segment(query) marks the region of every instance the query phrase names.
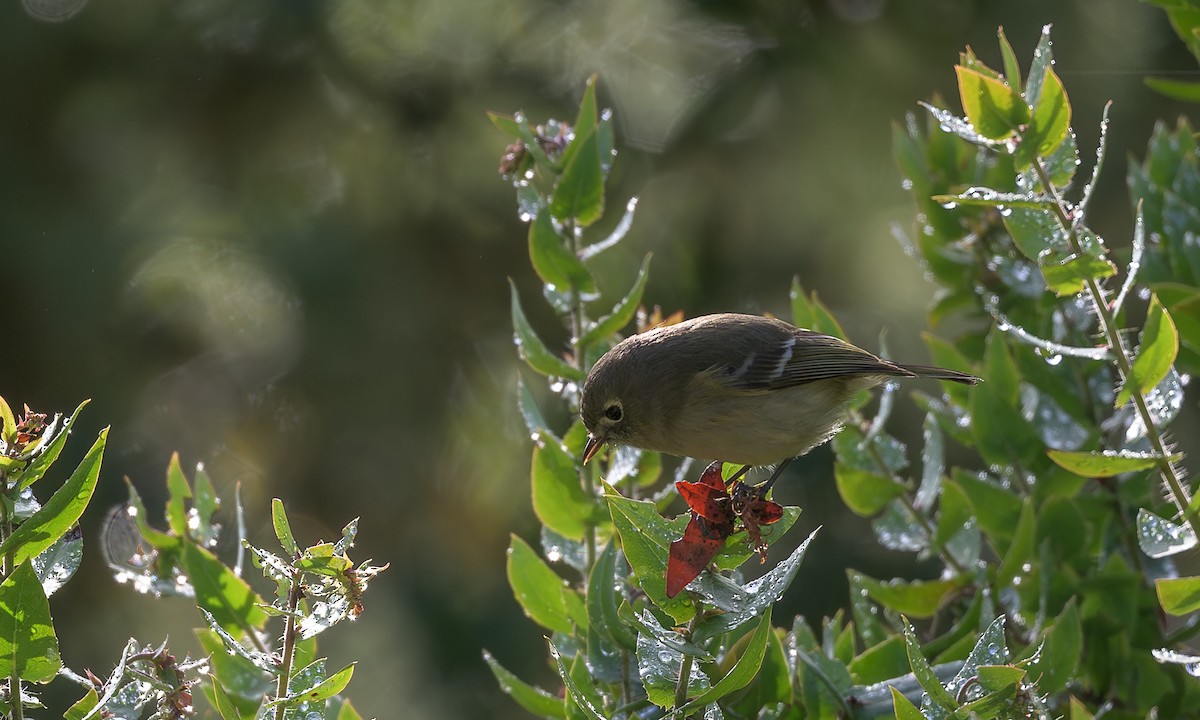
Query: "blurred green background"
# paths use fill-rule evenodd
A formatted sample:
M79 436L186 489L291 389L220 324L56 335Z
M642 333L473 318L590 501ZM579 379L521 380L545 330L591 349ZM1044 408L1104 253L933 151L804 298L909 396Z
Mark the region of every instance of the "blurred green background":
M1090 169L1103 103L1115 100L1108 164L1090 224L1126 248L1132 219L1123 181L1127 154L1140 156L1154 120L1188 112L1144 89L1143 77L1196 68L1158 10L1131 0L972 2L963 0L651 1L307 0L11 0L0 9L0 225L7 342L0 358L0 394L43 411L66 411L92 397L68 452L77 461L101 426L114 425L96 504L85 518L85 568L51 601L65 660L106 675L127 637L194 651L194 612L181 600L152 601L110 581L97 538L105 509L124 500L123 475L133 479L152 509L161 507L166 460L177 449L188 468L202 461L228 498L240 482L254 539L267 541L270 497L284 498L299 537L331 539L348 519L362 516L357 558L392 563L367 594L364 617L321 638L335 665L361 660L349 694L365 717L521 717L497 689L479 655L484 646L520 675L553 686L539 629L521 615L503 575L509 532L537 541L527 482L530 443L513 406L517 364L509 326L507 277L514 278L533 321L549 341L566 337L538 295L511 189L496 173L506 140L486 119L485 110L571 119L586 77L598 72L600 102L615 111L620 153L611 183L609 227L631 195L641 197L634 228L622 246L596 261L606 303L624 294L644 253L655 252L646 302L693 315L718 310L787 313L787 290L794 274L829 304L855 342L875 350L883 327L894 357L920 361L929 287L892 237L891 223L911 228L912 212L890 154L891 126L936 92L956 102L952 65L966 43L997 66L996 29L1001 24L1025 63L1044 23L1054 23L1056 65L1070 95L1085 168ZM848 565L877 575L930 572L905 556L878 555L867 524L846 517L832 485L826 449L791 469L778 497L804 506L807 528L824 524L785 610L816 616L837 609ZM891 426L904 439L919 438L920 414L902 394ZM58 712L79 693L60 681L46 695Z

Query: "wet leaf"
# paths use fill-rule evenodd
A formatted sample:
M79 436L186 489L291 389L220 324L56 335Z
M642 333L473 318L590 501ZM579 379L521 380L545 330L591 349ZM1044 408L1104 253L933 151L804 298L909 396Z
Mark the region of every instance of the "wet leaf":
M1200 610L1200 577L1162 578L1156 580L1155 585L1160 604L1164 611L1170 614L1179 616L1184 615Z
M921 711L898 690L894 686L889 688L893 701L893 709L896 720L927 720Z
M835 477L839 493L846 504L852 511L861 516L868 517L875 515L889 502L904 493L907 488L888 477L874 472L853 468L839 462L835 467Z
M991 140L1002 140L1009 137L1019 128L1030 120L1029 108L1018 92L1003 81L960 65L955 68L957 76L961 102L968 121L983 136Z
M510 280L511 296L511 310L514 328L514 341L517 345L519 354L533 369L546 376L561 377L581 382L584 378L584 372L549 351L528 322L521 306L515 285Z
M584 694L575 682L558 649L553 642L548 642L551 657L555 663L559 676L563 681L568 695L587 720L606 720L602 710L594 705L588 696Z
M966 584L964 580L958 579L922 581L912 581L894 580L886 583L861 575L861 585L871 597L885 607L908 616L924 618L929 617L936 613L950 595Z
M629 292L612 310L607 316L603 317L584 333L579 342L580 347L588 347L601 340L606 339L623 329L634 319L648 280L648 270L652 255L647 254L643 262L633 286Z
M921 686L925 690L929 702L943 712L951 712L958 706L954 697L943 686L931 667L921 649L912 627L905 618L903 632L910 666L914 675Z
M11 554L11 562L20 563L43 552L69 531L77 522L90 501L98 479L109 429L105 428L70 477L53 495L47 503L21 524L0 545L0 554Z
M5 677L18 677L29 682L46 683L53 679L62 666L48 601L39 580L28 562L22 562L0 585L0 673Z
M1137 517L1137 531L1139 547L1148 557L1161 558L1179 554L1191 549L1198 544L1198 539L1194 530L1187 523L1176 523L1161 517L1141 507Z
M605 497L614 524L621 538L622 548L639 585L651 601L679 623L687 622L695 613L694 604L685 596L670 598L666 596L666 573L670 543L683 532L682 522L676 530L676 525L662 518L653 502L630 500L611 490Z
M1113 476L1124 473L1154 468L1159 464L1159 458L1156 454L1127 451L1107 451L1095 452L1051 450L1046 451L1051 460L1061 467L1084 477L1100 478ZM1182 457L1178 454L1171 456L1170 461L1176 461Z
M296 555L300 550L292 532L282 501L277 498L273 498L271 507L272 513L272 521L276 536L284 551L290 556Z
M576 136L564 154L564 165L551 197L549 209L553 216L561 222L582 227L588 227L602 216L604 204L604 184L597 136L594 131L581 136L578 129Z
M1063 690L1074 675L1083 654L1083 631L1079 613L1073 597L1043 635L1037 651L1028 666L1029 677L1036 678L1039 693L1051 694Z
M595 282L587 269L576 255L566 245L567 240L559 235L549 214L541 212L530 224L528 239L530 260L536 273L547 284L564 291L569 289L590 295L596 292Z
M574 632L575 626L568 612L563 593L566 582L551 569L524 540L512 534L508 551L506 567L509 583L516 599L528 617L547 629L568 634Z
M582 487L576 462L553 436L548 434L538 435L531 462L532 499L535 513L541 522L564 537L573 540L582 540L587 528L603 517L598 499Z
M1157 296L1152 294L1145 325L1143 329L1137 355L1132 365L1131 377L1127 378L1115 402L1115 407L1120 407L1129 401L1130 393L1136 390L1144 394L1154 389L1168 374L1179 350L1179 336L1172 318L1160 302Z
M675 711L681 717L685 717L689 712L714 702L748 685L758 673L766 653L768 638L772 632L770 608L763 613L750 640L742 654L729 672L707 690Z

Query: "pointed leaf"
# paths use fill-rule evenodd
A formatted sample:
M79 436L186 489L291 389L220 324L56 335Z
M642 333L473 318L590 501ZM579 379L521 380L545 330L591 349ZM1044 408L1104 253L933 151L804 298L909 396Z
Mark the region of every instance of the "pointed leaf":
M1115 407L1121 407L1129 400L1131 392L1135 390L1144 394L1154 389L1168 374L1179 350L1179 336L1172 318L1161 304L1157 296L1152 294L1137 354L1132 366L1131 377L1127 378L1115 402Z
M688 713L718 700L748 685L756 676L765 656L769 634L773 632L770 621L771 613L769 607L761 618L750 640L741 656L727 674L706 691L676 710L678 717L686 717Z
M0 674L7 678L15 675L23 680L39 683L46 683L53 679L62 666L48 602L41 585L29 562L22 562L0 585Z
M695 615L695 605L684 593L669 599L666 594L666 572L670 543L683 534L683 523L678 527L661 517L653 502L629 500L613 490L605 495L614 525L621 539L621 546L640 587L650 600L679 623L687 622Z
M648 271L651 255L647 253L634 284L628 294L612 309L611 313L597 321L591 328L584 333L579 343L581 347L588 347L599 340L610 337L625 327L633 320L643 295L648 278Z
M544 283L560 291L574 290L587 294L592 294L596 292L595 282L587 269L576 255L565 244L565 239L556 232L553 221L549 214L542 212L530 224L528 241L531 264Z
M511 536L506 565L508 578L515 597L527 616L549 630L570 634L576 629L568 613L562 590L568 584L550 568L524 540L515 534Z
M195 591L195 601L197 606L210 612L219 624L229 632L257 630L265 626L268 615L259 607L266 604L244 579L238 576L210 552L191 543L184 543L181 563Z
M923 653L912 626L904 619L904 636L911 669L918 682L928 695L930 701L941 710L947 712L953 711L958 704L954 697L943 686Z
M560 677L563 681L568 695L578 708L586 720L606 720L602 710L594 705L588 696L584 694L575 682L569 670L566 666L557 647L552 642L548 642L550 654L556 665Z
M299 547L294 537L288 521L283 503L279 498L273 498L271 507L273 525L277 539L289 557L294 557L299 551Z
M79 404L70 417L58 430L51 441L34 457L27 468L18 475L16 488L18 491L30 486L42 477L59 456L67 440L70 431L74 426L77 418L81 411L91 400L85 400Z
M514 341L521 357L533 369L544 375L580 381L584 379L584 372L550 352L535 332L524 314L515 285L510 280L511 296L511 307L514 329Z
M13 563L20 563L41 553L52 545L75 525L90 501L98 479L109 428L105 428L67 481L57 490L46 504L16 528L13 532L0 546L0 555L12 553Z
M992 140L1003 140L1030 120L1029 108L1018 92L1003 81L960 65L955 67L962 105L968 120L981 135Z
M1160 461L1156 454L1127 451L1105 451L1097 452L1050 450L1046 453L1054 463L1067 470L1083 477L1102 478L1156 467ZM1171 455L1171 462L1181 459L1181 454Z
M588 227L602 216L604 201L604 183L597 136L595 132L590 132L585 135L577 135L564 155L564 167L554 189L548 209L558 221L581 227Z
M579 472L575 459L570 456L556 438L547 433L537 435L531 463L532 498L535 513L542 523L564 537L577 541L582 540L587 529L603 517L598 499L587 492L581 484Z
M835 477L838 490L843 500L852 511L861 516L870 517L877 513L889 502L905 492L906 487L886 476L871 472L850 467L839 462L835 467Z
M1005 80L1012 88L1020 88L1022 84L1020 69L1015 53L1001 26L998 30L998 36L1003 62Z
M915 705L910 701L894 686L889 686L893 701L893 710L896 720L926 720L925 717Z
M1155 585L1160 604L1164 611L1173 615L1185 615L1200 610L1200 577L1162 578L1156 580Z

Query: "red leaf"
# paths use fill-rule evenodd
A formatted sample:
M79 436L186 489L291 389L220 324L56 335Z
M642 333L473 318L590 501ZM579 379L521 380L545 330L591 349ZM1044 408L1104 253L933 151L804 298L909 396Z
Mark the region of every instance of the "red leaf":
M699 479L695 482L683 481L676 482L677 491L694 513L716 524L725 524L733 521L733 517L729 504L730 497L721 475L721 463L714 462L707 467Z
M712 523L693 513L682 538L674 541L670 544L666 578L666 596L672 598L680 592L706 568L713 557L724 544L725 540L733 531L733 522L722 524Z

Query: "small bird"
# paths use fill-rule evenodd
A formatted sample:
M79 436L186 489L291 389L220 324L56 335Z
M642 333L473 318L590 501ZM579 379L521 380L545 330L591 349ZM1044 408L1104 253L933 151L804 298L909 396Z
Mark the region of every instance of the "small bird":
M848 403L856 392L879 385L894 377L921 377L974 385L979 379L966 373L930 366L895 363L885 360L840 339L763 316L727 313L702 316L631 336L608 351L592 368L583 386L580 413L589 434L584 451L585 464L607 443L622 444L679 456L744 464L741 474L753 466L777 466L774 474L760 489L764 494L790 461L832 438L845 422Z

